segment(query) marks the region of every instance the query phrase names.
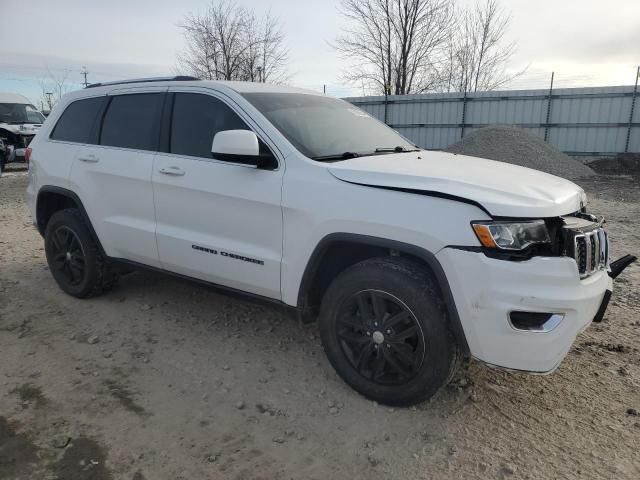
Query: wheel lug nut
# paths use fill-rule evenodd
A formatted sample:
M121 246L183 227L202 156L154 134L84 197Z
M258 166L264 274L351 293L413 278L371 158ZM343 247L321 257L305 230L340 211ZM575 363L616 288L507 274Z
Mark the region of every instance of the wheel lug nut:
M368 330L366 333L367 336L370 336L371 334L370 330L369 332Z
M376 326L377 328L378 324L377 322L376 322L374 322L374 326Z
M391 334L391 330L389 328L386 332L387 334Z

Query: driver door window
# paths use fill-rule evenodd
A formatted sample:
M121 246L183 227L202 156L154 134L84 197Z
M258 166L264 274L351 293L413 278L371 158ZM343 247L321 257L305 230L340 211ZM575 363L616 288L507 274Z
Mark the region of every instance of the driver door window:
M217 132L227 130L251 130L244 121L223 102L213 97L207 95L187 93L176 93L174 99L169 148L170 153L205 158L211 158L211 149L213 138Z

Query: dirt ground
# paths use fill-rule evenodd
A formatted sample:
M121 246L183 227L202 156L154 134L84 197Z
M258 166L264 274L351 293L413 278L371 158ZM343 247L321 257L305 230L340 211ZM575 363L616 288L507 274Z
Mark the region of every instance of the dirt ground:
M606 319L580 335L572 352L552 376L535 376L504 372L473 362L455 383L418 408L390 409L359 397L337 377L322 352L316 325L301 326L277 310L231 298L196 284L155 273L137 272L124 277L113 291L101 298L79 301L60 292L47 270L41 238L32 225L22 198L26 183L25 172L10 172L0 180L0 479L116 480L199 479L331 479L568 478L639 479L640 470L640 265L632 265L618 281ZM628 177L596 177L582 183L591 196L590 210L607 215L614 256L640 252L640 179Z

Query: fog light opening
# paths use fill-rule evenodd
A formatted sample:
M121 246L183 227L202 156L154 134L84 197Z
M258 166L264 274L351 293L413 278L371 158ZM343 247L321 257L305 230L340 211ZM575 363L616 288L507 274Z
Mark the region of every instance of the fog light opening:
M549 332L558 326L564 318L564 314L560 313L544 312L532 312L514 311L509 314L510 325L516 330L543 333Z

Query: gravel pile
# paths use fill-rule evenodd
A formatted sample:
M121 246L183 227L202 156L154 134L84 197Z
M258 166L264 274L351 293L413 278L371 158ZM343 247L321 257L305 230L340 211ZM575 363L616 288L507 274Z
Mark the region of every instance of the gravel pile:
M527 167L568 179L592 176L595 172L579 161L557 150L542 139L519 128L504 126L492 126L480 129L470 134L460 141L445 150L449 152L490 159Z
M629 175L640 176L640 153L628 153L626 154L621 154L615 157L607 157L599 159L589 163L589 167L593 169L595 172L606 175Z

